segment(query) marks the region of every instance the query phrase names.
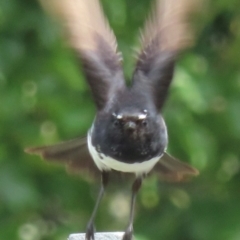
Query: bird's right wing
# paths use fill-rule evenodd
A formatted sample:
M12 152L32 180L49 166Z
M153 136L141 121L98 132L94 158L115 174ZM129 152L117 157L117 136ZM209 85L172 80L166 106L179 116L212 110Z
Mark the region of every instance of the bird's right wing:
M99 0L39 0L46 11L62 24L65 30L67 38L71 48L74 50L77 56L81 61L84 73L92 91L93 96L96 105L99 110L103 109L106 105L116 93L125 87L125 83L122 70L121 61L121 57L117 50L117 44L116 39L105 17L101 6L100 5Z
M65 164L70 172L85 172L89 173L93 176L99 172L95 165L93 160L90 155L88 150L86 138L77 138L75 139L47 146L34 147L26 148L25 151L26 153L38 155L49 162L56 162Z

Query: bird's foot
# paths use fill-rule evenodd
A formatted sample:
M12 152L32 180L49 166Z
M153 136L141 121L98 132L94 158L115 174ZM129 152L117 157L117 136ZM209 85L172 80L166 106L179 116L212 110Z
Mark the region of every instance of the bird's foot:
M89 223L88 223L85 236L85 240L94 240L95 239L94 236L95 229L93 223L91 222Z
M131 225L129 226L128 226L123 236L122 240L132 240L133 238L133 226Z

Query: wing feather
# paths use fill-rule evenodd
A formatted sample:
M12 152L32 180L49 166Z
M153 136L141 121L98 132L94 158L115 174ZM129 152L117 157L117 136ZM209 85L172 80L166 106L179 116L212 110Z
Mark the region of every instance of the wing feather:
M200 0L157 0L156 4L153 9L152 13L146 22L144 29L140 32L141 40L141 49L139 53L133 78L133 86L138 88L140 84L151 91L155 104L158 110L160 111L166 99L169 87L173 77L175 61L180 52L193 45L194 40L194 36L189 19L190 15L198 8Z
M182 181L192 176L197 176L200 172L195 168L173 157L165 152L164 154L154 168L153 171L158 173L158 176L163 179L166 180L174 182Z
M83 173L85 172L90 173L94 177L99 171L95 165L90 155L88 150L86 138L77 138L72 140L71 140L55 144L55 145L44 146L27 148L25 150L26 153L38 155L49 162L57 162L63 164L65 164L70 172L79 172Z
M78 58L81 60L84 73L92 91L95 102L98 109L103 109L106 105L116 93L125 87L125 83L122 70L120 54L117 51L117 44L116 39L105 17L101 6L98 0L40 0L43 8L62 24L66 32L66 36L70 45L74 50Z

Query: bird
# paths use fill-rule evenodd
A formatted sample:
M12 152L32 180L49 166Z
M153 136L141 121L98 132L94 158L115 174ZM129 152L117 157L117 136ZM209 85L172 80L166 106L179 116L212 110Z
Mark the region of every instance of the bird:
M86 229L86 240L94 240L94 221L99 205L109 181L110 171L133 174L135 178L133 183L129 219L125 232L122 239L129 240L133 239L133 229L134 211L137 194L145 177L152 171L172 181L179 181L189 176L195 176L199 174L197 169L184 162L178 160L167 153L168 139L167 127L162 114L163 109L174 74L174 70L178 57L183 51L192 46L194 39L189 17L197 8L197 0L192 1L186 0L156 0L143 28L140 33L140 40L141 46L136 55L136 62L130 85L126 84L122 66L123 62L121 54L118 50L116 38L105 16L99 0L40 0L41 5L48 13L62 25L68 44L73 50L80 67L90 88L96 108L96 115L91 127L88 132L87 137L74 139L48 146L32 147L24 149L27 153L36 154L49 161L56 161L66 164L69 169L82 171L87 170L91 173L96 172L101 172L101 186L94 209Z

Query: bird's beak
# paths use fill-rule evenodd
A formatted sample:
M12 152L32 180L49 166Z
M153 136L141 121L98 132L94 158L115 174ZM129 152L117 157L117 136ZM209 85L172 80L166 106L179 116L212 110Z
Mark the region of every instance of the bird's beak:
M136 128L136 123L132 121L128 121L128 122L124 124L124 130L126 131L133 132Z

